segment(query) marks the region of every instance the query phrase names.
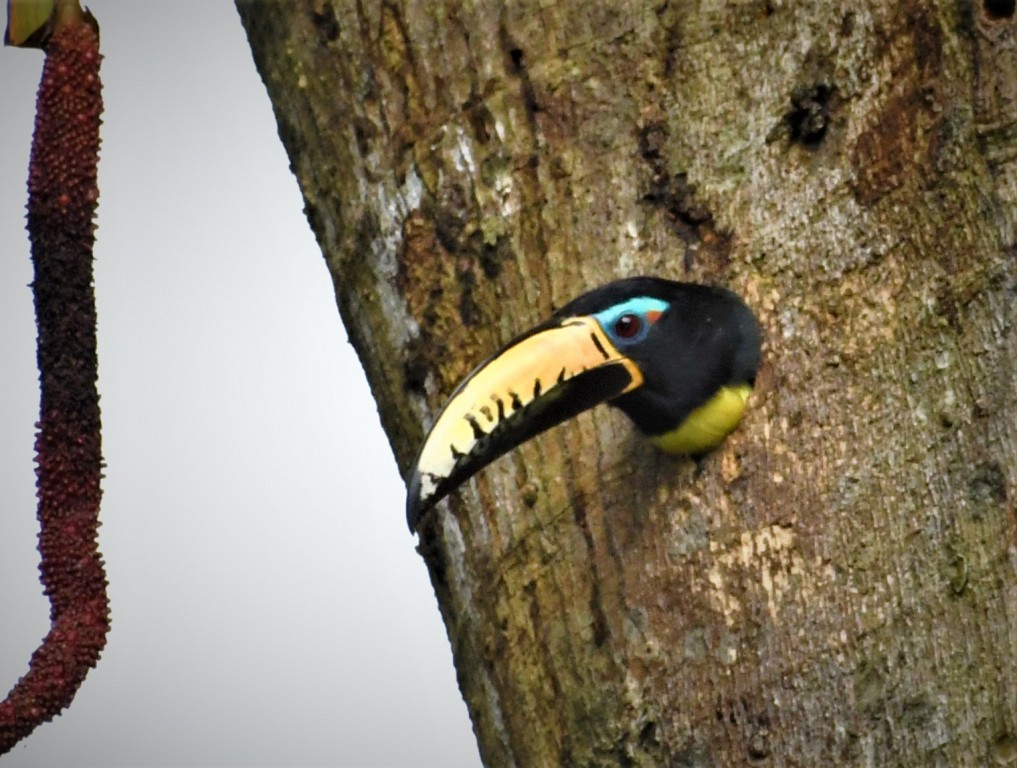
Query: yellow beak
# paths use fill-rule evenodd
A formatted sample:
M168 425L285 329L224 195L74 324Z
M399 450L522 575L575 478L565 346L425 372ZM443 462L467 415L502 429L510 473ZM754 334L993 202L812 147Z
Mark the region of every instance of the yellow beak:
M641 370L618 351L593 317L583 316L556 320L519 337L474 370L457 388L437 418L418 455L408 481L407 519L413 531L422 514L441 498L493 460L537 434L585 410L639 387L644 382Z

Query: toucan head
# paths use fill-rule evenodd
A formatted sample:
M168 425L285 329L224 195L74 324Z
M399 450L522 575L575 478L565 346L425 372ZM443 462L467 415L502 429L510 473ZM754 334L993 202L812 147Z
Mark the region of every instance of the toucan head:
M534 436L604 401L621 409L664 451L699 455L718 445L738 424L759 365L761 336L756 318L739 297L727 289L649 277L635 277L613 282L576 298L538 326L522 334L482 363L457 387L435 421L411 469L408 480L407 517L411 532L431 506L495 459Z

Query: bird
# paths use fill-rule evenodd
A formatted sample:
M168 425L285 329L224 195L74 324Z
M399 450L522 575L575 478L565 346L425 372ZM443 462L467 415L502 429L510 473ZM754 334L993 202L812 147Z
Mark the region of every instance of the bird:
M617 280L578 296L535 327L520 334L474 369L454 390L433 423L408 473L406 513L410 531L415 532L423 516L438 502L494 460L537 435L603 402L618 408L663 452L701 456L720 444L739 425L760 364L762 335L756 316L738 295L724 287L677 281L654 276L637 276Z

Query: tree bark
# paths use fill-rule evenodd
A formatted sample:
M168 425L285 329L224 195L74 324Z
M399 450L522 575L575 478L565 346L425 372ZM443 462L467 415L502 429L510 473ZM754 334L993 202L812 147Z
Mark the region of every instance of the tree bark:
M419 549L428 564L485 764L490 766L1017 765L1017 25L1012 2L819 2L800 7L770 0L729 3L446 0L308 0L280 3L237 2L336 288L342 318L364 365L400 467L406 469L431 419L459 379L497 347L579 293L617 277L641 273L730 286L746 298L765 326L764 364L742 428L701 463L655 453L617 411L602 407L538 438L490 467L424 521Z

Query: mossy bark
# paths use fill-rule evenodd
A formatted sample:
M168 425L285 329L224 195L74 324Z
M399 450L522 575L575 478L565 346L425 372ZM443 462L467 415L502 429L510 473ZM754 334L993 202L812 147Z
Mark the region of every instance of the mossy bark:
M731 286L758 312L765 329L764 364L745 422L723 447L698 464L654 453L618 413L603 407L541 437L488 469L427 519L420 536L485 764L492 766L979 765L1017 761L1017 26L1007 3L786 3L567 2L313 1L278 3L237 2L335 285L342 317L364 365L397 459L405 470L432 416L463 374L495 348L577 294L615 277L644 273Z

